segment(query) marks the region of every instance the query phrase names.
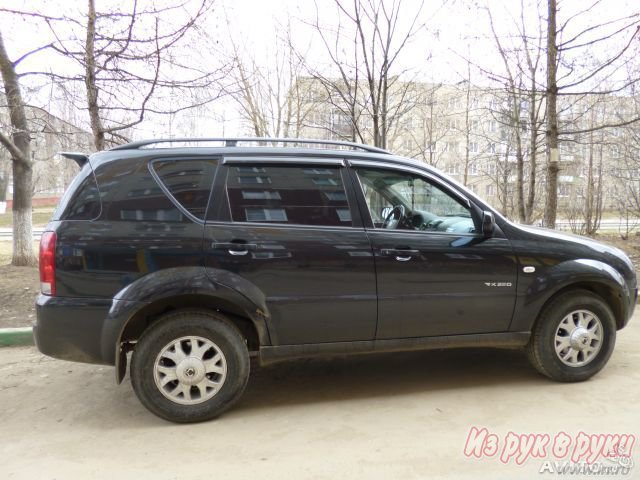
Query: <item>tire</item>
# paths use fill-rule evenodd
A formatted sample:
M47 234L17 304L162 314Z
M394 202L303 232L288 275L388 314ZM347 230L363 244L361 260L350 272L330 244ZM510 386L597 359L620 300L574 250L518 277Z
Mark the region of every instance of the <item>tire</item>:
M540 373L556 381L565 382L574 382L587 380L601 370L607 363L614 349L616 336L616 325L614 316L610 308L600 297L589 291L583 290L576 290L559 295L544 308L535 324L527 349L529 361ZM586 333L582 330L578 330L577 324L588 325L590 333ZM600 341L592 335L599 331ZM556 352L556 346L560 352Z
M198 422L213 419L232 406L241 396L248 382L250 367L249 355L245 340L235 325L224 316L215 312L199 310L180 310L166 314L150 326L138 341L133 353L130 372L133 389L141 402L149 411L166 420L178 423Z

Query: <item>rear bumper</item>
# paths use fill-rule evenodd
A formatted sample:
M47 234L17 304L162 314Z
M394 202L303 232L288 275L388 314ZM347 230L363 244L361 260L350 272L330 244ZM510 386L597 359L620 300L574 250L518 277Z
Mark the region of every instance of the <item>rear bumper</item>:
M81 362L114 365L114 358L105 358L102 347L102 333L112 303L110 299L55 297L39 294L36 301L37 322L33 327L34 338L38 349L45 355L60 359Z

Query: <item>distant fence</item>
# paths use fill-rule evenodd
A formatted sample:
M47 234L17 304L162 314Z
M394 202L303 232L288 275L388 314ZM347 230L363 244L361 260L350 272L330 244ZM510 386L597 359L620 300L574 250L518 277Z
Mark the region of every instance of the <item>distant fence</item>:
M600 232L605 231L617 231L623 232L627 230L632 231L637 229L640 224L640 219L634 219L628 222L617 220L605 220L601 221L598 231ZM585 224L579 222L557 221L555 228L556 230L565 231L583 231Z
M55 207L58 203L61 197L57 196L52 197L36 197L32 199L32 207L36 208L37 207ZM8 199L6 202L6 210L8 211L12 209L13 201Z

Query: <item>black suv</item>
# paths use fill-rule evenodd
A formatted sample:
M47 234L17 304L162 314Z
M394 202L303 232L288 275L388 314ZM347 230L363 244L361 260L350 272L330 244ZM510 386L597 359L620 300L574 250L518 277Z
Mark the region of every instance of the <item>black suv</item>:
M533 365L543 374L558 381L583 381L603 368L613 351L617 331L625 326L633 312L637 295L634 266L622 251L588 239L511 223L470 191L429 166L365 145L331 141L275 139L176 139L135 142L90 156L65 153L83 167L62 199L40 242L41 293L37 299L36 343L43 353L57 358L115 366L117 382L124 378L129 351L132 386L143 404L156 415L175 422L202 421L216 416L239 400L248 380L252 356L261 364L296 357L475 346L525 348Z

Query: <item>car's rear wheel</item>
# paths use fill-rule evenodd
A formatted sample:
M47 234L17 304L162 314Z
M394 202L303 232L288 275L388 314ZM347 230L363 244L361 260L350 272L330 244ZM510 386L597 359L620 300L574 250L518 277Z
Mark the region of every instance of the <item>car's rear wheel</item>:
M580 290L565 293L556 298L543 310L534 327L527 351L531 363L539 372L556 381L570 382L586 380L598 372L605 366L611 355L615 346L616 330L615 318L610 308L601 298L589 291Z
M134 350L131 366L131 380L135 393L146 408L160 417L170 421L183 423L203 421L214 418L230 407L239 399L247 384L250 367L248 351L245 341L238 329L224 316L215 312L195 310L183 310L170 313L157 320L141 337Z

